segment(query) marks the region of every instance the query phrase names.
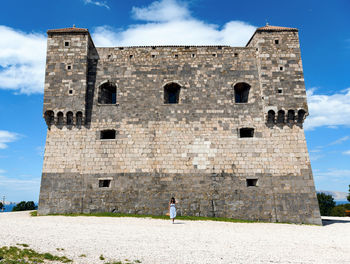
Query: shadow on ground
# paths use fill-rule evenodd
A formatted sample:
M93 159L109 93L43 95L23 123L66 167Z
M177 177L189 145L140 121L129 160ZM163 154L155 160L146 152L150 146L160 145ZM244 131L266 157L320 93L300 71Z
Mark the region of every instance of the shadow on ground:
M337 223L350 223L350 217L344 217L344 219L336 219L326 218L322 218L322 225L325 226Z

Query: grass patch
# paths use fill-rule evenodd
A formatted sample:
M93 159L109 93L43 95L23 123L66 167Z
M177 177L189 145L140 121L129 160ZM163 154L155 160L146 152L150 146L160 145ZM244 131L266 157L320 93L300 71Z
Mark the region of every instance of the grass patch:
M131 261L127 259L124 260L127 262L119 261L115 261L103 263L106 264L128 264L143 263L139 260L137 260Z
M5 246L1 248L0 249L0 260L1 264L26 264L43 263L47 263L51 261L53 261L61 263L68 263L73 261L67 258L68 257L62 256L63 257L53 255L49 253L39 253L31 249L27 248L22 249L14 246L10 246L10 247ZM27 245L25 244L18 244L24 247L23 245Z
M33 216L37 216L37 211L36 210L29 213L31 214L29 215Z
M80 257L86 257L86 254L82 254L80 255L78 256Z
M144 218L161 219L166 220L170 220L168 216L160 215L162 216L156 215L150 215L134 214L112 213L106 212L102 212L104 213L93 213L85 214L81 213L61 214L49 214L52 216L58 215L63 216L68 216L72 217L83 216L106 217L127 217ZM225 222L246 223L255 223L260 221L243 220L239 219L226 218L220 217L212 217L190 216L178 216L177 215L176 220L200 221L218 221Z
M29 247L29 245L27 244L23 244L17 243L16 245L24 247Z

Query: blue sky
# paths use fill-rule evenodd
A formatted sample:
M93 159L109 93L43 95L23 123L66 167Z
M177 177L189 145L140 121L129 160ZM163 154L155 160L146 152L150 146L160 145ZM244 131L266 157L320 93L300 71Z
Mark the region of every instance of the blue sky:
M0 16L0 195L11 201L30 200L38 201L46 128L42 115L46 36L46 29L69 27L73 25L89 29L97 46L110 46L148 44L227 44L233 46L244 46L256 28L266 24L299 28L302 56L310 113L305 125L305 130L317 190L326 190L347 192L350 181L350 58L350 0L326 1L260 1L204 0L182 1L171 0L151 1L142 0L134 1L121 1L111 0L101 1L85 0L35 1L21 0L1 1Z

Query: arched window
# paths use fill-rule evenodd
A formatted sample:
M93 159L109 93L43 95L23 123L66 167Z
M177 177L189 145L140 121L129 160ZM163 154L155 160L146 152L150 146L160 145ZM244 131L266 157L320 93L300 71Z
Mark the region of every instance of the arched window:
M164 86L164 103L167 104L178 104L179 102L180 91L181 87L179 84L175 83L170 83Z
M302 109L301 108L298 112L298 117L297 122L299 123L303 123L305 117L306 111Z
M68 111L66 115L67 121L67 125L73 125L73 114L70 110L69 113Z
M116 86L115 84L110 82L106 82L99 87L98 102L98 103L103 104L116 104L117 100L117 91Z
M79 128L82 124L82 117L83 119L82 112L80 111L76 113L76 124Z
M241 83L237 83L234 87L235 99L235 103L247 103L248 101L249 91L251 86L249 84L242 82Z
M63 126L64 120L64 116L62 112L58 112L57 115L57 126Z
M50 110L48 111L46 111L44 115L45 120L47 125L50 126L54 124L54 112Z
M277 119L277 123L284 123L285 121L285 112L283 110L279 110L278 113Z
M293 110L288 110L287 118L287 122L290 123L294 123L295 119L295 111Z
M273 124L275 121L275 112L273 110L269 110L268 112L268 116L267 121L268 123Z

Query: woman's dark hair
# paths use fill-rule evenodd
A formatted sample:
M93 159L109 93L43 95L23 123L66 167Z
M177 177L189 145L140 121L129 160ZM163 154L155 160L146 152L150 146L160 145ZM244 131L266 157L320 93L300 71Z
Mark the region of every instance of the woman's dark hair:
M175 205L175 198L173 196L170 201L170 203L174 203Z

